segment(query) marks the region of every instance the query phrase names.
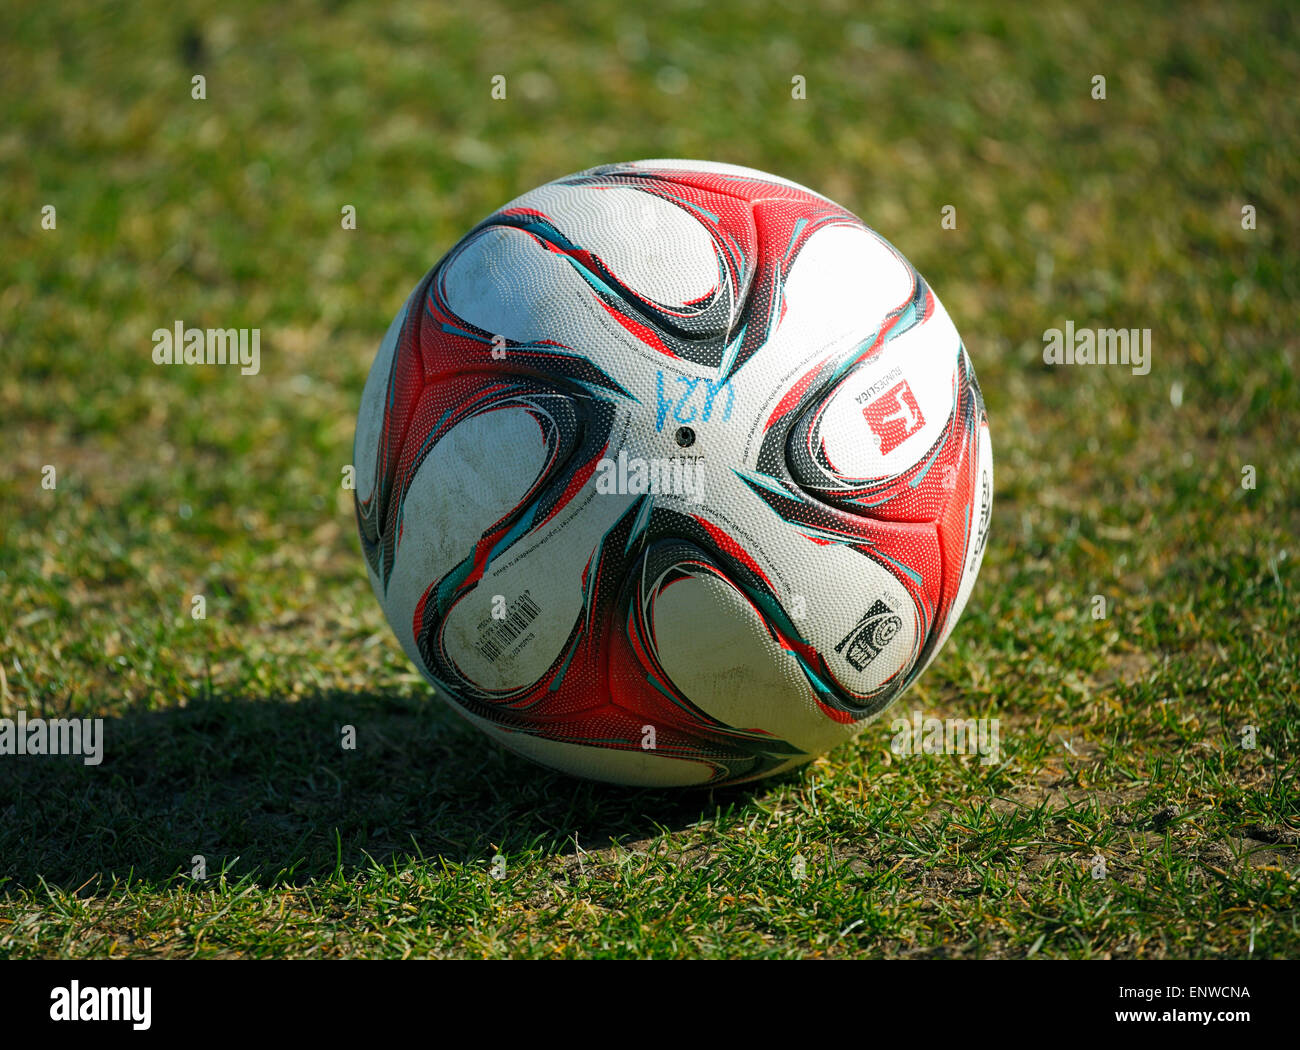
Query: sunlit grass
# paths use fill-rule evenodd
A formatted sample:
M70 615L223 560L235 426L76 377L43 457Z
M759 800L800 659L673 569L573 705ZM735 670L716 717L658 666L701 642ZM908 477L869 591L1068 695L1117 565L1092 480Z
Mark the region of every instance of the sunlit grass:
M839 6L758 9L736 2L660 5L654 18L611 5L482 3L463 10L422 4L214 4L185 17L171 5L6 5L0 12L0 430L0 710L105 716L105 763L0 758L0 955L895 956L1276 956L1300 952L1296 562L1300 557L1297 355L1300 30L1289 5L1108 5L1066 14L1034 5L889 3L858 16ZM807 183L855 210L906 253L936 288L971 349L992 420L997 493L990 545L970 607L939 661L885 719L799 777L717 796L625 791L567 780L497 750L430 697L390 634L367 584L342 477L364 376L383 331L415 282L472 222L532 185L599 162L689 155L752 165ZM150 332L174 323L262 329L261 373L154 366ZM1003 760L891 755L889 719L912 713L1001 718ZM1044 367L1041 333L1065 323L1152 329L1152 371ZM342 726L356 726L358 750L339 748ZM507 100L489 96L496 73L508 76ZM807 100L790 97L794 75L807 77Z

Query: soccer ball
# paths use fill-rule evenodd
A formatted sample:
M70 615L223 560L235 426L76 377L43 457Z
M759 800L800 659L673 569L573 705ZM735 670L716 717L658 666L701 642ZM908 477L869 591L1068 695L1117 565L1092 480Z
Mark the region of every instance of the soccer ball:
M471 230L418 284L386 333L365 386L355 437L356 512L371 583L400 642L420 672L462 716L517 753L572 774L631 785L715 785L753 780L801 766L854 733L896 699L936 656L965 606L984 554L992 500L992 457L985 409L967 352L939 300L904 257L851 213L805 187L752 169L699 161L651 160L598 167L548 183L514 200Z

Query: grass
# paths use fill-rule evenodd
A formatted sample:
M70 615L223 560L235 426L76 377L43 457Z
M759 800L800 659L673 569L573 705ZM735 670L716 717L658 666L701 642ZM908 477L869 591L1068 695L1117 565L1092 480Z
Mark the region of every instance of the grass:
M651 18L612 5L479 3L464 11L418 4L167 5L150 0L110 14L98 4L7 4L0 13L0 320L0 712L106 717L105 762L0 757L0 956L909 957L1294 957L1300 953L1296 563L1300 521L1297 360L1300 17L1286 4L1081 5L885 3L862 15L841 4L759 11L735 1L660 4ZM527 187L598 162L686 155L749 164L810 184L850 207L901 247L938 291L972 351L992 420L998 484L989 549L970 606L940 659L890 714L800 776L711 795L621 790L569 780L495 749L431 697L395 643L369 590L342 486L361 386L381 334L415 282L470 224ZM153 366L150 333L174 323L262 328L261 374ZM1080 326L1152 328L1152 373L1044 366L1041 333L1070 319ZM1003 761L890 754L890 718L912 713L1001 719ZM791 76L807 76L807 101L791 99ZM495 73L507 75L507 100L489 97ZM339 748L344 725L356 727L357 750ZM357 230L340 228L345 204L357 207ZM1093 75L1107 76L1107 99L1091 98Z

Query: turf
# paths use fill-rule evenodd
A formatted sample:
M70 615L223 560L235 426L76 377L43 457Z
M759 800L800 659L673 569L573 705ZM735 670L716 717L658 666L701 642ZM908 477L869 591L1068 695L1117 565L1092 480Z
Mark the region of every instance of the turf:
M8 3L0 9L0 440L0 714L105 716L105 761L0 756L0 956L905 957L1272 957L1300 955L1296 563L1300 555L1297 353L1300 19L1289 3L1101 5L887 2L859 15L849 6L663 2L643 15L616 5L476 3L462 11L422 4L130 5ZM470 224L531 185L601 162L651 156L707 157L772 170L836 197L898 245L937 289L971 349L990 413L997 469L992 537L971 605L938 661L884 719L797 777L714 794L619 790L556 776L489 745L431 696L392 638L366 582L343 475L363 380L381 334L415 282ZM154 366L150 333L179 319L196 326L261 327L261 372ZM1043 331L1065 324L1152 329L1151 371L1044 365ZM998 717L1001 759L890 753L892 717Z

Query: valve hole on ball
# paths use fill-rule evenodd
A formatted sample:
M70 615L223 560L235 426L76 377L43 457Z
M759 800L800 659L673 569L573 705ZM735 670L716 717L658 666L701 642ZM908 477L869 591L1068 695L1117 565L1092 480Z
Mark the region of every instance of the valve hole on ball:
M691 447L695 441L695 433L692 428L685 426L680 426L676 432L676 441L679 446L683 448Z

